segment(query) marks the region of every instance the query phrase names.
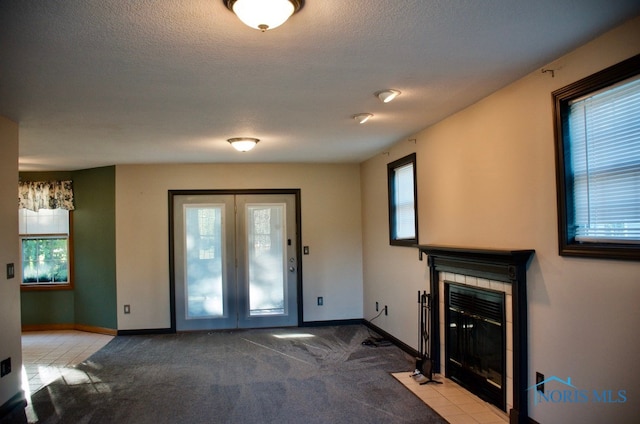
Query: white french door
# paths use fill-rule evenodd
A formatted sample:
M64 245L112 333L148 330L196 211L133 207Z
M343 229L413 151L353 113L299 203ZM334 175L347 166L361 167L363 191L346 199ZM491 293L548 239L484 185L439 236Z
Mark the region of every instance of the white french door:
M176 331L217 329L271 327L278 326L296 326L298 322L297 287L298 273L295 198L294 194L179 194L173 196L173 269Z

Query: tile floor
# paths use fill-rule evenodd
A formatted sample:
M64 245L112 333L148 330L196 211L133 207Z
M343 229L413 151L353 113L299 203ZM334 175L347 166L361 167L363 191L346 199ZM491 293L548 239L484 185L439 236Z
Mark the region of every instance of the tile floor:
M433 409L443 418L451 424L504 424L508 422L507 414L503 412L472 394L454 382L437 374L432 379L443 382L443 384L431 384L421 385L412 378L410 372L393 373L395 378Z
M56 379L72 374L74 366L84 361L110 341L114 337L106 335L70 330L61 331L43 331L23 332L22 337L23 366L22 371L23 389L29 402L30 396Z

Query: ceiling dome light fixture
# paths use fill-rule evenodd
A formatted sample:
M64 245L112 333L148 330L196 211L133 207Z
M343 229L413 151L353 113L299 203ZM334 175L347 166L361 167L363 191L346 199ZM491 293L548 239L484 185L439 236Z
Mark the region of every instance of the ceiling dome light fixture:
M382 102L386 103L390 102L402 93L398 90L392 89L388 89L386 90L382 90L375 93L375 94Z
M354 115L353 114L353 118L361 124L363 124L369 120L370 118L374 116L373 114L369 113L362 113Z
M260 140L256 138L246 137L239 137L235 138L231 138L227 140L235 149L241 152L246 152L252 150Z
M288 18L299 10L303 4L303 0L223 0L227 8L235 13L241 21L248 26L264 32L282 25Z

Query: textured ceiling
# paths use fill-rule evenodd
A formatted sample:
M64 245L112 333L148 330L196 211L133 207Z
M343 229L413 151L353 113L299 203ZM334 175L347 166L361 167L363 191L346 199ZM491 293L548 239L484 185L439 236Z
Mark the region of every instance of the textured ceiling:
M0 5L0 114L20 123L20 170L69 170L125 163L270 162L359 162L519 78L624 21L640 14L640 2L634 0L486 0L482 1L442 0L307 0L302 10L279 28L263 33L245 26L218 0L1 0ZM240 135L262 139L253 151L239 154L225 140ZM393 103L382 104L372 93L389 87L403 91ZM365 111L376 115L367 124L359 125L350 116Z

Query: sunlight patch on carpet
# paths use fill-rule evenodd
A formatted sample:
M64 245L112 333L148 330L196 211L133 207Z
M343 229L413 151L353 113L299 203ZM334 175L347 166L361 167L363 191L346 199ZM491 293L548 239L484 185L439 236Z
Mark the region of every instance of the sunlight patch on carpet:
M307 338L311 338L315 337L314 335L306 333L294 333L290 334L274 334L273 336L279 339L290 339Z

